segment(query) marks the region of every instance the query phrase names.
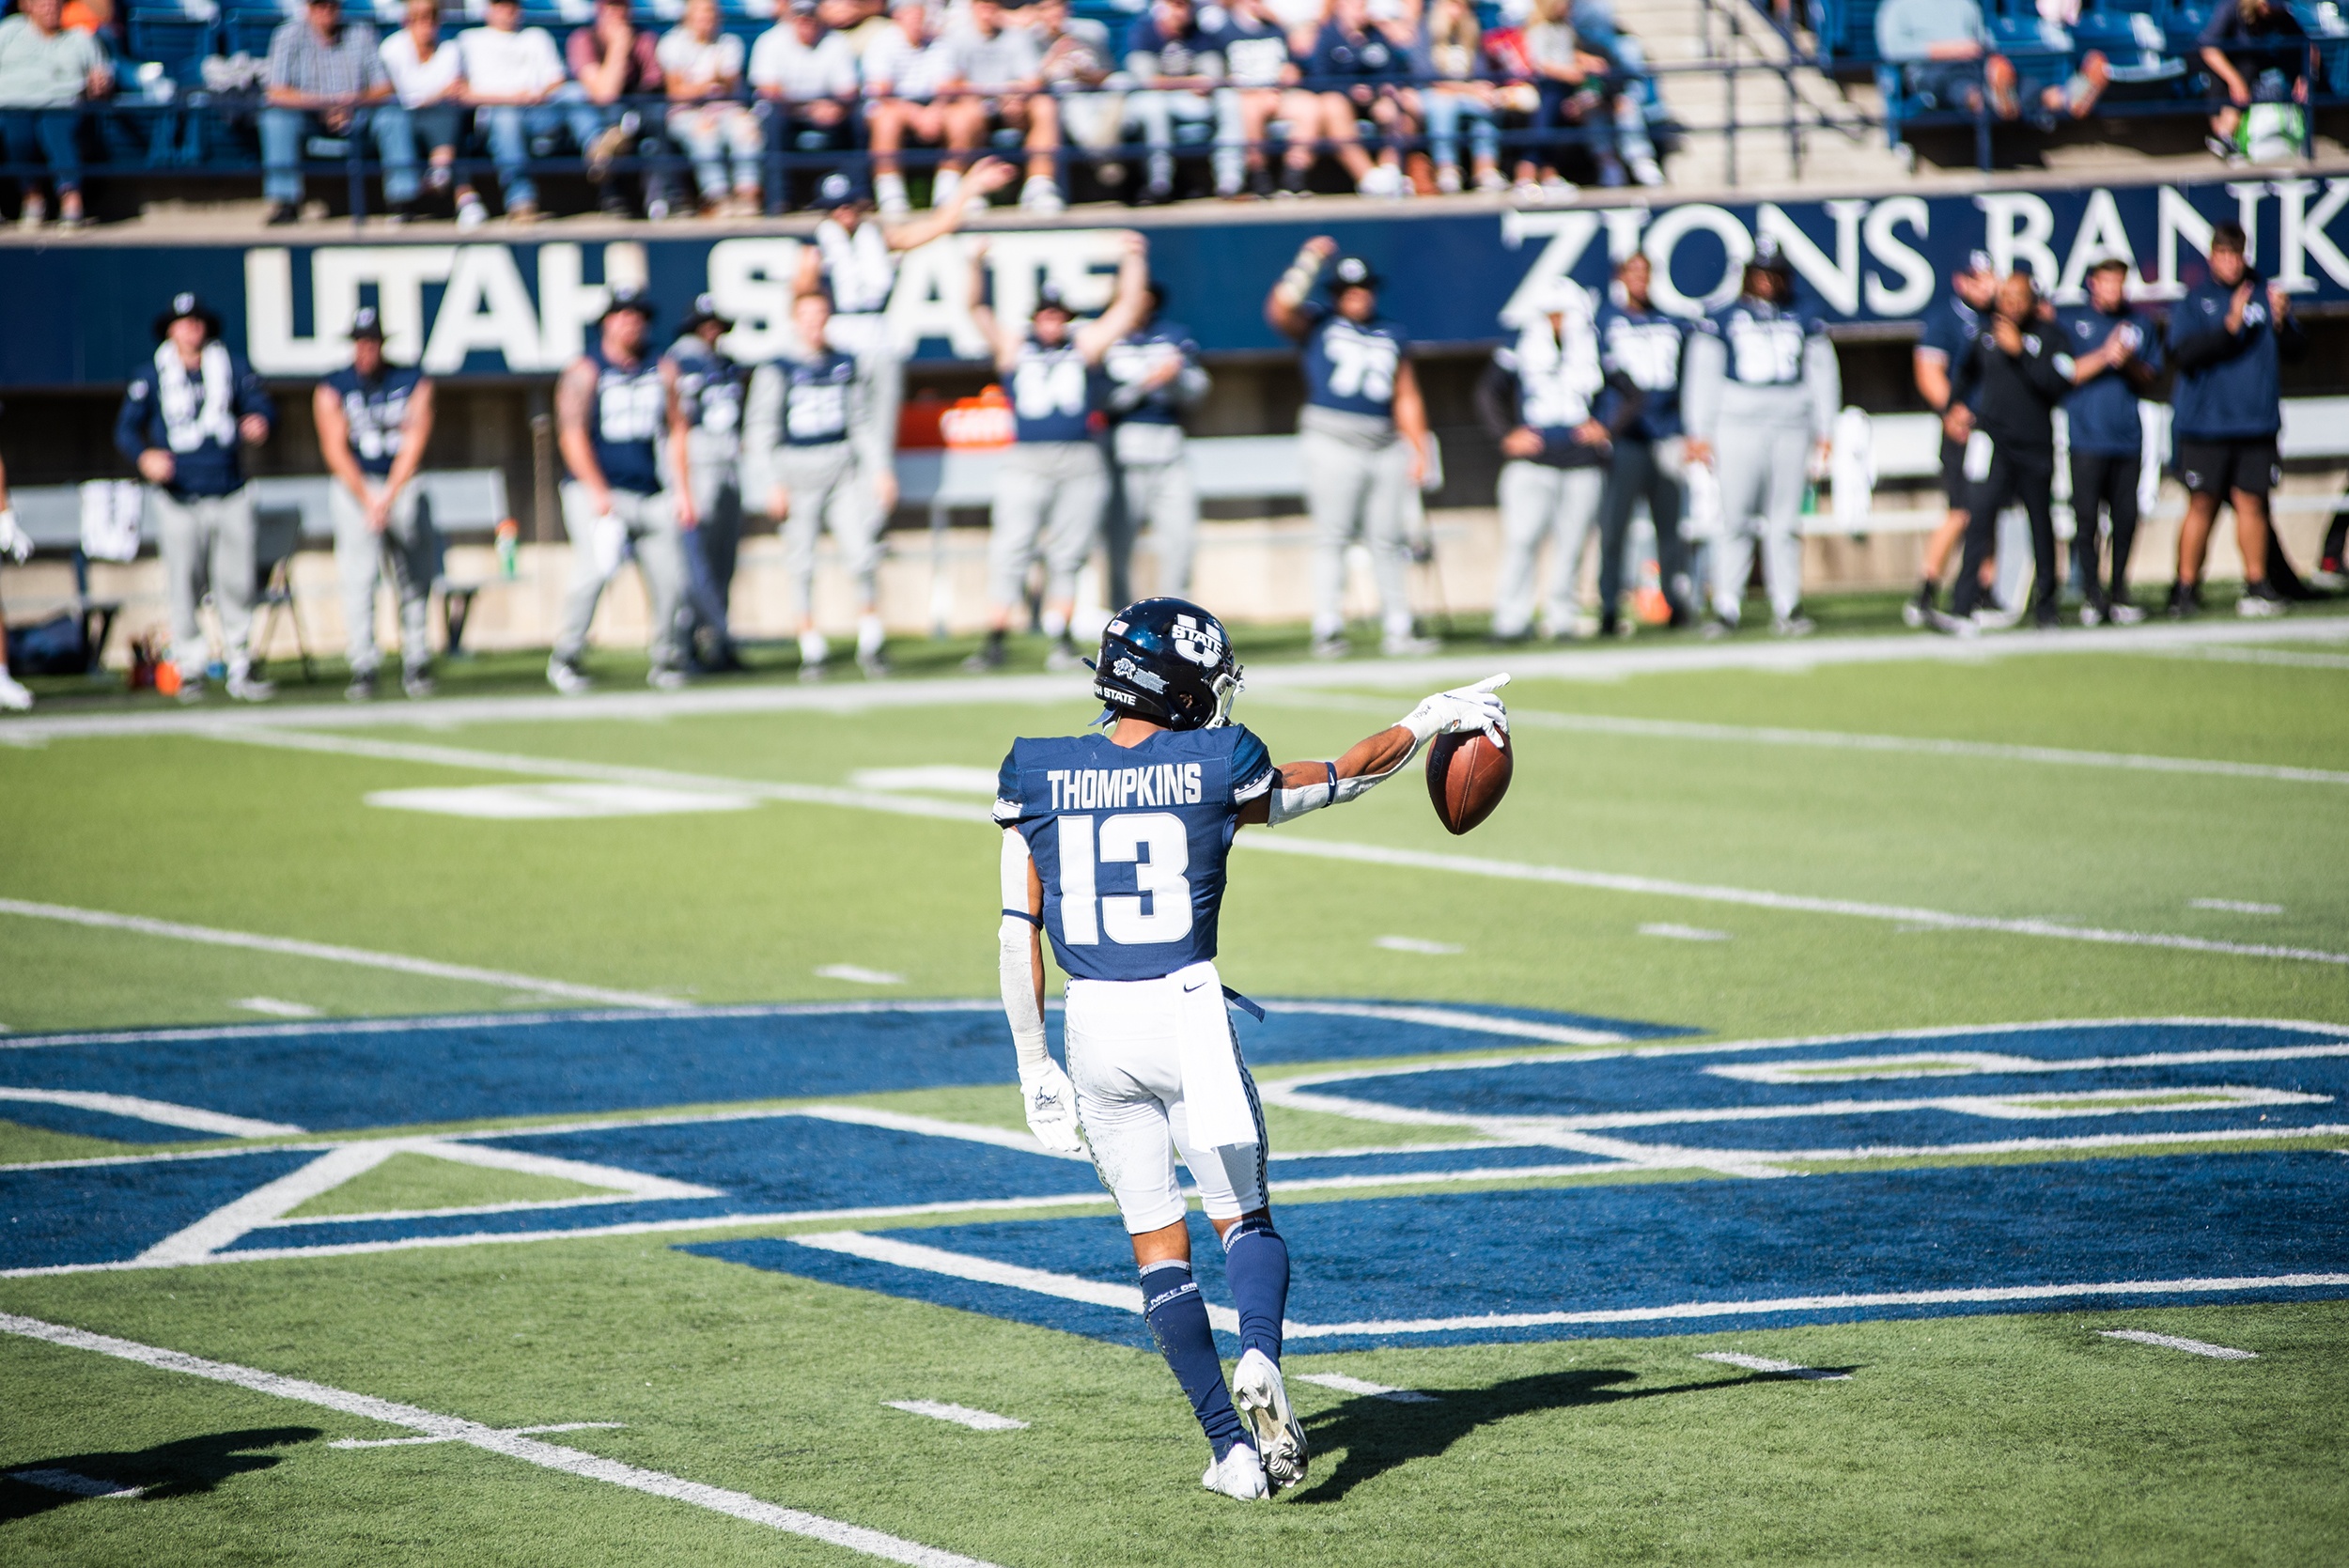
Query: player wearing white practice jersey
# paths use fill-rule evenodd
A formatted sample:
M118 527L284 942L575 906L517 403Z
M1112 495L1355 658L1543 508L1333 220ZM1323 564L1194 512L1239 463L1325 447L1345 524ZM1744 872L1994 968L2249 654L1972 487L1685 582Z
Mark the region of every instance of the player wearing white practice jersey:
M1140 1271L1146 1321L1212 1446L1204 1485L1239 1499L1302 1483L1309 1453L1279 1372L1290 1257L1269 1214L1262 1109L1225 1007L1227 996L1215 963L1225 862L1236 831L1352 800L1397 771L1436 734L1506 731L1500 677L1424 699L1408 715L1332 760L1273 765L1262 741L1229 718L1242 677L1220 621L1194 603L1157 598L1126 608L1107 626L1096 669L1108 733L1016 741L1001 768L994 816L1003 829L1000 970L1027 1121L1047 1149L1089 1153L1121 1213ZM1228 1391L1204 1301L1192 1279L1186 1206L1174 1166L1179 1154L1223 1249L1242 1351ZM1049 1055L1043 1014L1046 939L1066 975L1066 1069Z

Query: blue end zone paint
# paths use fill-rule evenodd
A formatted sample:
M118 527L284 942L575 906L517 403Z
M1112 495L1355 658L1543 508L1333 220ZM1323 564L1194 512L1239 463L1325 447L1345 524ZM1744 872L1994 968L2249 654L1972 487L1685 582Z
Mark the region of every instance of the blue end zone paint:
M890 1008L736 1008L673 1014L533 1015L347 1028L257 1026L248 1031L158 1032L143 1036L43 1046L39 1037L8 1040L0 1053L0 1083L23 1087L104 1090L324 1129L856 1094L1011 1081L1012 1057L999 1009L990 1004ZM1272 1002L1269 1021L1237 1020L1248 1059L1267 1064L1521 1048L1528 1041L1419 1022L1311 1014ZM1674 1026L1530 1010L1416 1003L1450 1010L1656 1039L1693 1032ZM1057 1048L1058 1012L1050 1025Z
M1470 1193L1289 1205L1278 1217L1295 1265L1289 1316L1303 1325L1659 1307L1681 1303L2033 1285L2349 1271L2349 1160L2329 1153L2280 1152L1891 1172L1777 1182L1717 1181ZM1149 1343L1137 1316L876 1263L777 1239L688 1246L693 1253L1141 1346ZM1851 1309L1625 1323L1292 1339L1293 1354L1422 1344L1684 1333L1719 1327L2299 1296L2310 1291L2273 1291L2220 1296L2177 1295ZM1120 1228L1104 1218L931 1227L890 1233L924 1246L1120 1284L1134 1279ZM1228 1300L1218 1248L1194 1216L1193 1258L1210 1300Z
M0 1171L0 1208L8 1218L0 1234L0 1265L17 1267L125 1261L224 1205L318 1157L314 1151L272 1151L239 1157L153 1162L40 1171Z

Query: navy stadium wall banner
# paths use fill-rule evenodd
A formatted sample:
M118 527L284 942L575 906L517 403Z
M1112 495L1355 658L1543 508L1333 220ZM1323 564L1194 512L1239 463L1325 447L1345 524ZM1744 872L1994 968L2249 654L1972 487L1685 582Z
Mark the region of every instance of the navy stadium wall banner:
M1916 320L1968 250L1985 249L2001 270L2027 265L2063 301L2078 299L2087 267L2108 253L2130 259L2147 301L2174 298L2201 277L2211 225L2232 218L2251 233L2257 268L2309 304L2349 302L2349 178L2313 178L1863 196L1812 201L1561 208L1522 211L1315 213L1291 220L1163 225L1152 230L1152 271L1173 287L1169 307L1210 354L1259 353L1285 347L1261 317L1263 294L1307 236L1327 231L1386 273L1389 307L1420 344L1467 347L1501 339L1546 284L1562 274L1597 287L1615 260L1642 248L1657 262L1655 295L1664 309L1689 315L1725 303L1755 241L1774 239L1792 257L1804 299L1842 330L1861 331ZM90 244L0 247L0 298L48 303L16 313L0 337L0 388L118 386L153 350L150 318L174 290L194 287L224 315L228 337L269 378L312 377L348 363L347 322L362 303L382 311L389 356L445 378L545 377L581 349L614 282L648 286L669 325L705 290L738 322L727 347L739 359L763 360L782 348L801 240L790 236L663 237L640 240L340 241L308 244ZM1058 283L1081 309L1107 303L1120 231L1105 226L989 233L991 295L1007 319L1025 319L1041 283ZM908 256L890 314L894 338L915 359L980 358L984 348L970 320L962 241L948 238Z

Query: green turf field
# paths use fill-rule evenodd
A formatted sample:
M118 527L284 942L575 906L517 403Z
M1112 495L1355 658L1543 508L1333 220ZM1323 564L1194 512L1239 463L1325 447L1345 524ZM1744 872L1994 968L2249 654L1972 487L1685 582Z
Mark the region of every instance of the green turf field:
M1307 1487L1252 1509L1201 1491L1205 1444L1156 1354L1082 1334L678 1249L845 1228L848 1221L793 1221L0 1278L0 1312L387 1400L497 1430L596 1421L537 1441L989 1563L2330 1562L2349 1558L2349 1287L2159 1305L2072 1300L2052 1311L1815 1313L1806 1321L1317 1351L1293 1339L1287 1367L1431 1395L1414 1403L1293 1382L1316 1449ZM1443 833L1415 773L1234 857L1220 969L1250 995L1488 1005L1686 1027L1695 1044L2068 1019L2349 1020L2349 674L2336 623L2310 615L2285 640L1904 660L1754 669L1664 640L1654 669L1595 680L1563 662L1511 685L1517 781L1500 814L1466 839ZM980 788L858 782L868 769L995 768L1011 736L1078 728L1084 699L976 701L914 648L887 707L851 681L737 711L557 715L383 704L371 719L138 734L71 728L83 716L177 710L65 696L0 748L0 1026L20 1034L590 1008L992 998L996 846ZM146 1492L108 1498L0 1479L0 1562L855 1563L871 1553L461 1440L336 1449L414 1435L382 1420L0 1332L0 1474L73 1475ZM2242 1140L2170 1141L2152 1110L2098 1144L1844 1157L1814 1141L1800 1182L1754 1182L1713 1165L1286 1188L1287 1213L1546 1194L1560 1207L1629 1185L1766 1192L1921 1175L2062 1193L2065 1169L2128 1165L2154 1182L2214 1158L2343 1160L2349 1132L2234 1123ZM402 1151L279 1212L302 1221L609 1199L593 1174L452 1162L425 1136L823 1106L1019 1132L1008 1043L995 1082L708 1096L572 1113L385 1116L335 1139L408 1138ZM1317 1084L1358 1069L1342 1054L1260 1068L1276 1151L1388 1151L1506 1143L1490 1116L1379 1120L1316 1100ZM1368 664L1283 681L1268 658L1238 713L1282 758L1329 756L1411 706ZM367 803L378 792L531 784L549 779L739 791L732 809L553 820L482 820ZM23 1206L43 1162L307 1142L304 1136L72 1122L25 1112L0 1124L0 1178ZM453 679L449 695L537 702L522 669ZM1028 1423L985 1433L890 1407L942 1400ZM1106 1203L1079 1196L1038 1217L1118 1239ZM1498 1041L1448 1062L1592 1055L1583 1048ZM2137 1329L2255 1353L2224 1359L2102 1335ZM1856 1245L1877 1221L1857 1203L1818 1235L1822 1250ZM1700 1358L1719 1352L1844 1374L1806 1379ZM1606 1256L1569 1222L1546 1246ZM899 1234L973 1220L941 1204ZM2042 1211L2026 1196L1997 1221L2029 1229Z

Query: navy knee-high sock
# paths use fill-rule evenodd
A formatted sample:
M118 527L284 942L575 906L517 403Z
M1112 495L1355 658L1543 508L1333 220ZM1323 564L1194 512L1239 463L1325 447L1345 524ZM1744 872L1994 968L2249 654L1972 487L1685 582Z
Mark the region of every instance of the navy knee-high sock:
M1205 1304L1187 1263L1170 1260L1143 1267L1141 1277L1147 1322L1164 1358L1189 1399L1218 1461L1242 1437L1242 1427L1229 1396Z
M1258 1348L1277 1363L1282 1353L1283 1328L1289 1279L1289 1258L1285 1244L1268 1219L1245 1219L1225 1237L1226 1273L1238 1315L1242 1349Z

